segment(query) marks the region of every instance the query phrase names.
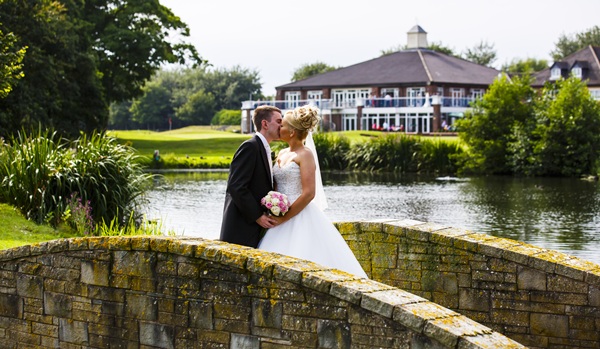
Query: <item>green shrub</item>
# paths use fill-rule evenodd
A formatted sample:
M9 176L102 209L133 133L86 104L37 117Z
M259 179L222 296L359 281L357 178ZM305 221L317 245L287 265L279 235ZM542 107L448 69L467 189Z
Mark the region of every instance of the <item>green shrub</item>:
M211 121L211 125L241 125L241 110L235 110L223 109L217 112Z
M419 173L427 173L444 174L448 175L457 173L458 167L458 159L463 150L458 142L448 142L438 139L434 140L428 139L424 139L420 141L420 146L417 155L417 167Z
M319 133L314 133L313 138L319 159L319 164L321 169L332 170L344 170L348 165L347 155L350 149L350 141L345 137L330 133L321 132Z
M82 202L80 209L90 210L89 214L95 225L101 222L111 222L115 220L124 224L135 212L143 197L150 175L145 174L132 149L117 143L116 139L96 132L90 136L83 134L75 141L70 141L57 137L55 133L39 130L37 134L20 132L6 144L2 144L0 150L0 200L16 207L29 219L39 223L47 222L54 226L64 220L75 219L73 208L73 199ZM69 223L76 228L78 223L74 221Z
M379 171L402 172L417 172L417 167L415 159L418 146L416 138L400 135L400 136L391 134L386 136L359 143L353 145L348 154L348 168L354 170Z

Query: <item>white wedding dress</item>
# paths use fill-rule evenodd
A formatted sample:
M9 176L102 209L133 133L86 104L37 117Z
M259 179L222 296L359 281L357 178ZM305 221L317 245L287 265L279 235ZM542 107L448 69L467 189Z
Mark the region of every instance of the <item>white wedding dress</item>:
M259 244L258 248L264 250L283 254L315 262L322 265L351 273L366 278L367 276L351 250L339 232L317 204L313 201L306 206L302 211L283 224L269 230ZM276 164L273 168L273 175L279 192L286 194L292 204L301 194L300 166L293 161L283 167Z

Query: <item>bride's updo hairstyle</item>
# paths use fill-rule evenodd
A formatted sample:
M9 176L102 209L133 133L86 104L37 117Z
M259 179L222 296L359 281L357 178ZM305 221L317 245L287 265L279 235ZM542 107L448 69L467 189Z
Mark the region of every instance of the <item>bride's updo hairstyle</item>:
M300 139L304 140L307 136L309 131L314 131L318 125L321 119L319 115L320 110L316 106L310 105L305 105L286 112L284 117L288 124L290 126L299 133Z

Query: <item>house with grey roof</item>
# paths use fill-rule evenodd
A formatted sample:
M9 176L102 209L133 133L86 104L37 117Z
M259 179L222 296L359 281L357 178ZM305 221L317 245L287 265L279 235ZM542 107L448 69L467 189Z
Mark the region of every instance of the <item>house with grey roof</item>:
M533 81L532 86L536 88L541 88L548 82L556 81L561 78L566 78L570 76L574 76L586 81L588 88L594 99L600 100L600 47L591 45L570 55L559 61L553 63L549 68L533 74Z
M498 70L428 49L427 34L418 24L407 33L407 49L304 79L276 87L276 101L247 101L243 103L242 124L242 132L251 132L251 112L259 104L273 104L284 110L290 109L303 104L312 103L320 107L322 114L324 127L332 130L370 130L375 129L428 134L446 129L469 108L473 100L482 96L488 87L500 73Z

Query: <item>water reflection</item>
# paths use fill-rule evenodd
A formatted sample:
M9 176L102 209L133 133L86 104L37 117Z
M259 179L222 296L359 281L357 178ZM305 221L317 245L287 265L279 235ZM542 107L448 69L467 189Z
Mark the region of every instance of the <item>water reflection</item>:
M412 219L437 223L527 242L542 247L562 251L600 264L600 195L598 183L575 179L553 178L534 178L489 177L460 180L452 178L437 179L432 177L400 176L391 174L344 173L324 173L323 178L329 205L326 213L334 221L383 218ZM212 239L218 238L221 220L227 172L196 172L165 173L156 181L154 189L149 193L149 203L146 209L148 218L161 220L164 228L189 236L200 236Z

